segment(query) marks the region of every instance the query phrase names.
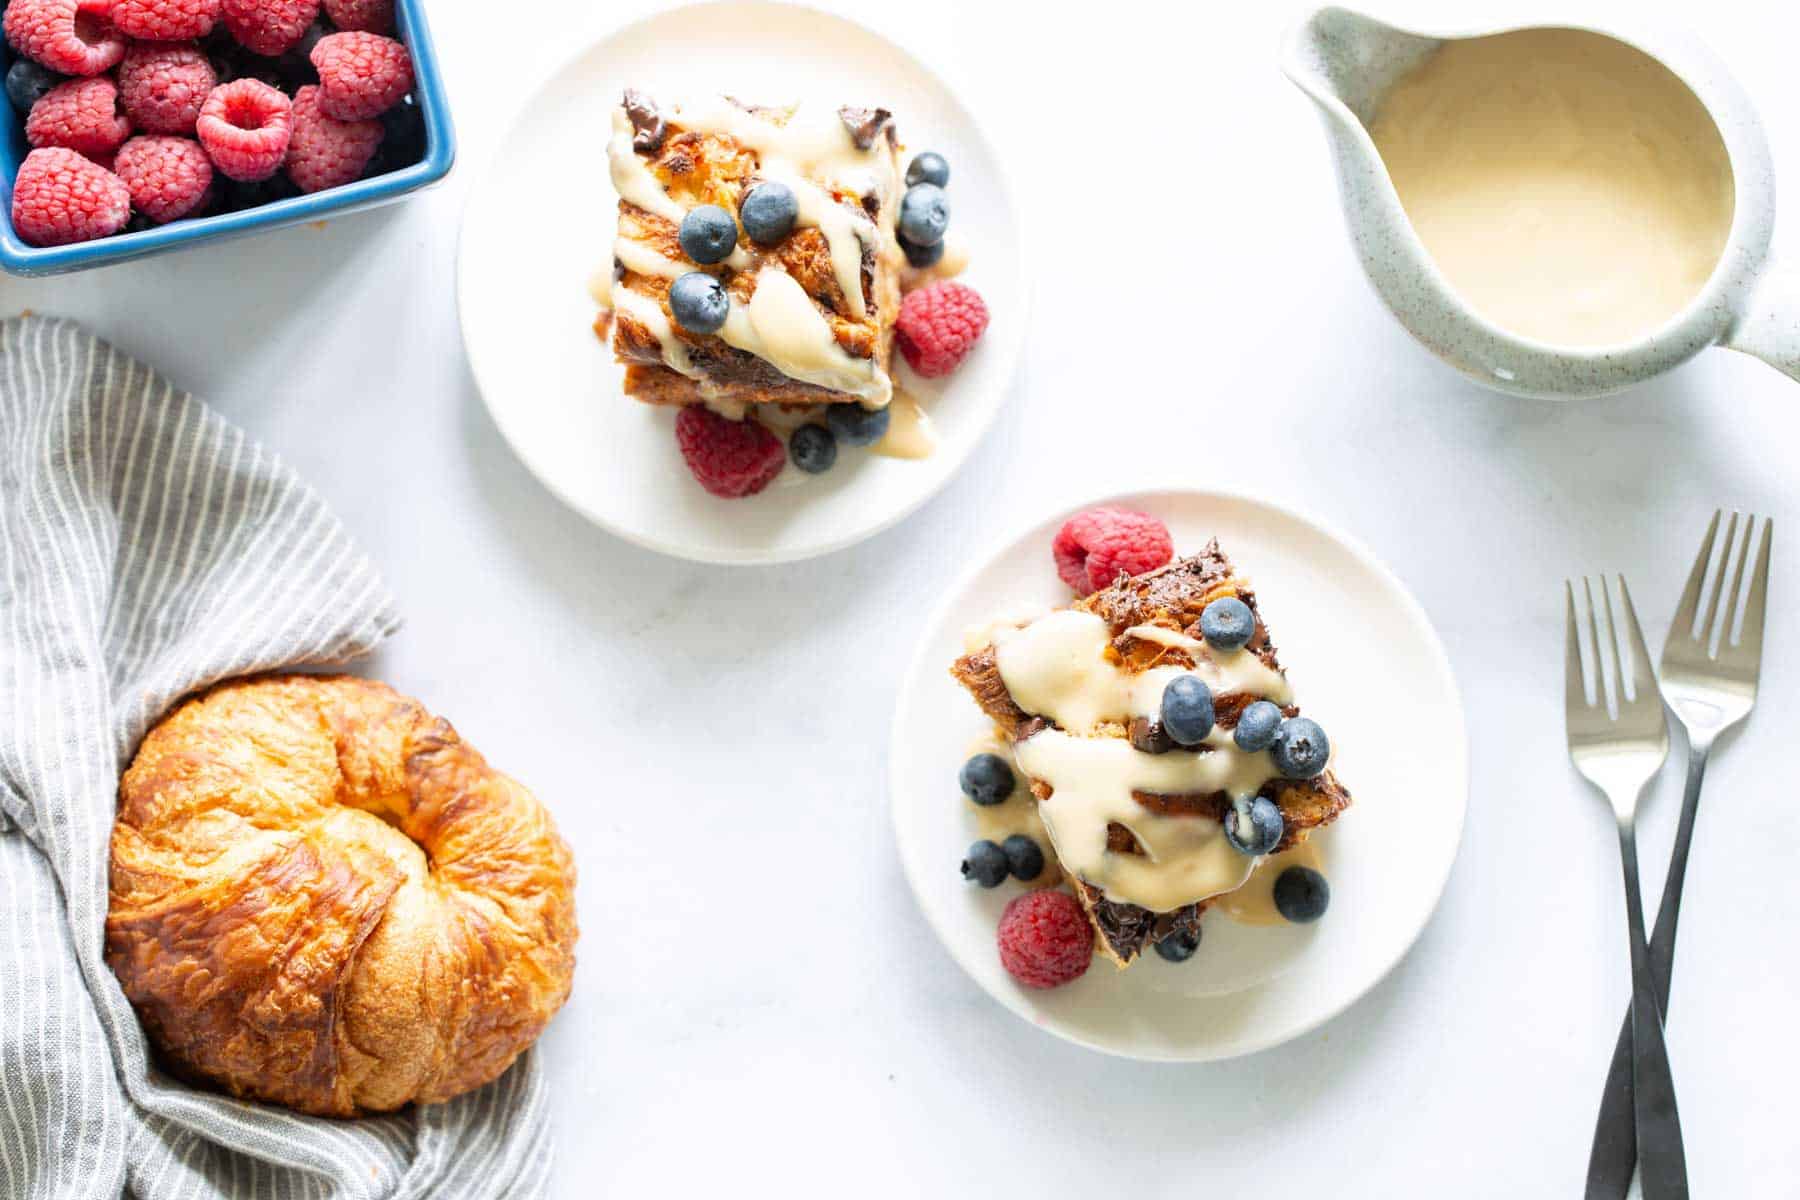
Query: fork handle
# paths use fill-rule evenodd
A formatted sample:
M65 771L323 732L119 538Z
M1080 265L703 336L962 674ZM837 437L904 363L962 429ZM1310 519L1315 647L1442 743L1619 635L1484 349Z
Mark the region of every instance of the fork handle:
M1626 1200L1637 1157L1637 1144L1632 1077L1632 1017L1629 1009L1624 1016L1606 1081L1592 1145L1587 1178L1586 1200ZM1672 969L1682 891L1699 798L1711 746L1697 743L1690 745L1685 792L1669 868L1648 953L1654 990L1661 1012L1667 1013L1671 989Z
M1633 1109L1641 1167L1643 1200L1687 1200L1689 1195L1676 1099L1645 935L1634 830L1628 818L1619 823L1621 858L1626 892L1633 981L1631 1024L1633 1049L1632 1057Z

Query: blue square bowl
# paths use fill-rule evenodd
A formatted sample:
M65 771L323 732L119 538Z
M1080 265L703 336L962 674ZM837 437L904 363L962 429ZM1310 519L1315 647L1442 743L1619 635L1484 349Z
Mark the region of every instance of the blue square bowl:
M455 147L448 103L424 13L424 0L396 0L395 13L400 38L409 48L415 74L414 96L425 122L426 150L421 161L395 171L328 190L227 214L177 221L154 229L58 247L30 247L18 237L11 220L11 183L28 149L21 118L0 98L6 119L0 131L0 267L15 275L50 275L98 267L190 246L322 219L391 202L445 178L454 163ZM11 65L14 56L0 38L0 72Z

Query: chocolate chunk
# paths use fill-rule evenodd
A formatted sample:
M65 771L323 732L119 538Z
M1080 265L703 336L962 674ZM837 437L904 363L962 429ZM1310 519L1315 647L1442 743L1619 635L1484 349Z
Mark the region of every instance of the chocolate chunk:
M1160 722L1143 716L1133 717L1128 728L1129 739L1133 747L1143 753L1155 755L1165 754L1175 749L1175 744L1163 728Z
M857 149L868 150L883 127L891 118L892 114L884 108L867 108L845 105L838 110L838 114L846 126Z
M633 89L624 91L623 104L634 130L633 149L642 153L654 153L660 150L667 132L666 122L649 97Z

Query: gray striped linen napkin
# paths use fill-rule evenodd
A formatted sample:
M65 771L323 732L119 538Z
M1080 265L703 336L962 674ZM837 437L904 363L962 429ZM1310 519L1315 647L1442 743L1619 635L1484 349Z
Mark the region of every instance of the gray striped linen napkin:
M142 1200L253 1197L303 1198L533 1197L545 1192L550 1159L544 1083L529 1054L498 1082L456 1101L353 1122L314 1118L193 1089L157 1070L133 1012L103 959L110 838L118 776L147 727L178 697L224 677L293 665L338 662L365 654L400 624L382 580L323 502L284 465L198 401L72 323L28 316L0 322L0 1193L6 1200L133 1197Z

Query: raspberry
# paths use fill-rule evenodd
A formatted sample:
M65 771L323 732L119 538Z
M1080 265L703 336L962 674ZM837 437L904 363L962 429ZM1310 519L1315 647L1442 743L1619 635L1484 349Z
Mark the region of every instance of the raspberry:
M326 115L338 120L357 120L375 117L397 103L414 85L411 59L404 45L393 39L366 32L335 33L322 38L311 52L311 60L320 77L320 106Z
M181 41L202 37L212 30L220 15L221 0L113 0L110 16L114 27L131 38L152 41Z
M737 498L759 493L780 473L787 455L781 439L754 419L731 421L701 406L683 407L676 420L676 438L687 466L704 489L715 496Z
M1071 982L1086 972L1093 958L1093 928L1077 901L1065 892L1039 889L1014 898L1004 909L997 927L997 944L1001 963L1012 976L1027 988L1050 989Z
M213 167L201 145L189 139L169 136L138 136L128 141L118 152L114 171L126 185L134 208L159 224L193 214L208 200L213 176Z
M119 113L118 92L112 80L104 76L70 80L51 89L32 107L25 124L26 136L32 147L64 146L91 158L103 156L117 149L131 133L131 122Z
M904 299L896 324L899 346L907 362L922 377L946 376L960 364L984 332L989 320L988 310L978 293L965 285L951 281L942 281L910 293Z
M339 30L364 31L379 33L389 33L394 29L393 0L324 0L325 13Z
M341 122L328 117L320 111L318 86L308 85L300 89L293 100L293 135L286 161L287 176L302 192L314 192L352 182L361 176L382 140L383 132L380 121Z
M134 43L128 48L116 74L123 108L138 131L157 134L193 135L202 105L219 81L207 57L194 46L164 43Z
M1135 576L1167 564L1173 555L1172 538L1162 522L1146 514L1112 507L1098 507L1074 515L1061 528L1054 539L1052 549L1059 576L1082 596L1111 585L1122 574Z
M48 68L66 75L94 76L117 65L125 50L125 40L114 31L106 16L111 0L11 0L4 13L4 32L13 49Z
M13 185L12 220L19 237L35 246L55 246L108 236L121 230L130 218L130 194L119 178L72 150L62 147L32 149L20 166Z
M242 46L259 55L278 56L298 43L316 18L319 10L319 0L222 0L220 15L228 31Z
M292 125L290 100L278 90L255 79L240 79L217 87L207 96L196 124L197 135L220 173L239 181L255 181L268 178L281 168L289 147Z

